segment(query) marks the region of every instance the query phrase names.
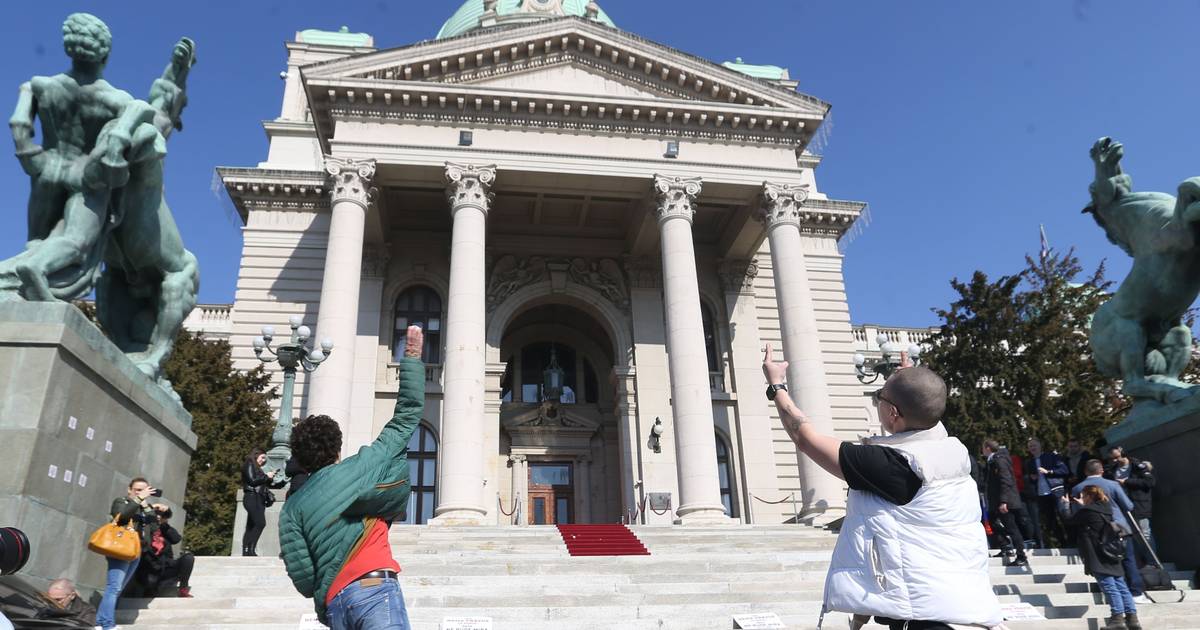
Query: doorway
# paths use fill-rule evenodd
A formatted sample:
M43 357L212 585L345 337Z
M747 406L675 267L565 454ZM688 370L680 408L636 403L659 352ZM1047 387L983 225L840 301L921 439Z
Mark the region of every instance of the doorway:
M573 465L569 463L540 463L530 462L528 488L530 524L539 525L570 524L575 522Z

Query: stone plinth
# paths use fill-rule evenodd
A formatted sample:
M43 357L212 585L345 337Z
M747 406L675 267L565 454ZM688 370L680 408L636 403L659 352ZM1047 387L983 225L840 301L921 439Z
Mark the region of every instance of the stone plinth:
M1200 539L1200 480L1195 471L1195 461L1200 449L1200 412L1192 412L1169 421L1149 422L1130 427L1123 423L1107 432L1106 436L1110 444L1121 445L1134 457L1152 462L1156 485L1153 492L1152 530L1161 558L1165 561L1174 561L1179 567L1190 569L1200 567L1200 547L1195 542Z
M72 305L61 303L0 302L0 456L5 473L0 476L0 524L22 528L32 544L31 559L20 574L41 584L58 577L74 578L83 593L104 588L105 558L88 551L85 544L92 531L107 521L112 499L125 495L131 478L142 475L165 493L161 500L175 510L174 524L182 530L184 521L182 506L190 459L197 445L189 414L172 396L141 373L127 357Z

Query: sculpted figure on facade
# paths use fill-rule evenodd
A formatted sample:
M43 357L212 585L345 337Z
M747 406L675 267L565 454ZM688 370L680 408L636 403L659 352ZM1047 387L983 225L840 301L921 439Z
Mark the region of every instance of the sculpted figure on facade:
M1115 294L1096 311L1092 322L1090 342L1098 369L1107 376L1123 379L1123 391L1135 399L1133 414L1162 412L1164 407L1193 397L1198 387L1181 382L1178 378L1191 359L1192 339L1190 328L1182 323L1182 317L1200 293L1200 248L1196 242L1200 211L1200 177L1189 178L1180 184L1177 198L1161 192L1132 192L1132 178L1121 169L1122 145L1106 137L1096 141L1091 150L1096 176L1089 188L1092 203L1084 209L1104 230L1108 239L1133 258L1133 266Z
M86 13L74 13L63 24L64 48L72 63L69 71L51 77L37 76L22 85L10 124L19 162L32 181L28 210L28 240L25 251L0 263L0 300L71 301L96 290L97 316L108 335L145 374L171 390L161 373L179 327L194 305L199 279L196 258L186 250L163 195L163 164L168 136L182 126L181 114L187 102L186 81L196 59L194 42L181 37L163 74L152 83L147 102L136 98L104 81L103 74L112 45L111 33L103 21ZM37 122L41 129L41 146L34 141Z
M570 263L569 272L572 281L595 290L619 308L626 311L629 307L628 291L619 264L613 259L588 260L583 258L573 258Z
M541 257L518 258L513 255L504 255L494 264L487 291L487 311L491 312L519 289L545 279L547 275L546 260Z

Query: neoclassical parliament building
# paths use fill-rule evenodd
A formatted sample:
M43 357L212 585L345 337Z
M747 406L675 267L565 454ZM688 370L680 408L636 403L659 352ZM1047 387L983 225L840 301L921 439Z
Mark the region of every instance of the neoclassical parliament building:
M270 152L256 167L221 167L218 174L245 226L235 301L226 309L197 309L188 327L224 329L240 369L258 365L251 343L265 324L283 331L294 314L336 345L327 362L299 379L294 403L301 415L326 413L342 424L347 455L369 442L391 417L406 326L424 327L427 400L424 421L410 444L413 496L407 518L411 523L473 524L781 522L834 515L845 505L844 486L795 451L766 398L761 363L764 344L784 349L793 396L820 428L851 440L872 431L872 419L851 361L856 345L845 297L839 239L855 224L865 204L833 198L820 190L814 175L822 159L808 150L831 105L801 91L784 67L707 60L627 32L595 3L584 0L466 0L431 40L380 50L368 34L307 29L290 41L281 114L265 124Z

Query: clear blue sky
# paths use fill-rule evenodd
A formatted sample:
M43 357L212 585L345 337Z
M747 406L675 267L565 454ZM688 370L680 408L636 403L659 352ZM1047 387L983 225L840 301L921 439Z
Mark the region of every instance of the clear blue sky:
M929 308L950 302L949 279L978 269L997 274L1019 270L1024 254L1038 251L1038 224L1043 222L1054 248L1076 247L1087 267L1108 259L1111 278L1123 277L1129 262L1081 211L1092 172L1087 153L1094 138L1110 134L1126 144L1126 166L1139 190L1173 191L1184 177L1199 175L1200 63L1200 1L1132 2L1017 0L1001 2L801 2L793 0L604 0L601 4L621 28L718 62L734 58L789 67L803 91L833 103L832 125L817 183L832 197L870 202L872 222L847 249L845 274L853 322L925 326L937 322ZM232 301L241 243L239 224L226 199L212 192L213 170L217 165L251 166L266 158L266 141L259 122L279 114L286 41L300 29L348 27L373 34L380 48L399 46L432 37L459 2L376 1L362 2L264 1L132 2L22 2L19 17L0 23L0 86L15 100L17 86L32 74L53 74L66 68L59 27L67 12L85 10L103 17L115 33L109 79L140 97L165 65L174 41L183 34L197 39L199 62L192 74L184 132L171 137L167 164L168 198L189 245L202 265L201 302ZM27 181L13 158L0 159L0 187L9 203L0 221L0 254L16 253L24 243Z

